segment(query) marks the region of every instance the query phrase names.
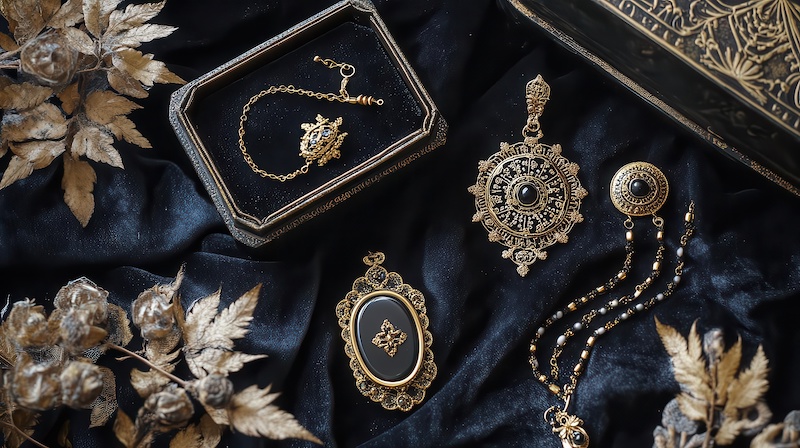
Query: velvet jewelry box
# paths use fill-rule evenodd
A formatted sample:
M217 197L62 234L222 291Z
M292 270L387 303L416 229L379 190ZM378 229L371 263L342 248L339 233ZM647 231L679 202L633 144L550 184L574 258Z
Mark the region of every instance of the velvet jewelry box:
M370 2L362 0L344 0L336 4L184 86L173 94L170 106L170 120L196 170L233 236L248 246L259 247L325 211L444 143L447 125ZM323 132L332 131L337 135L347 134L338 149L341 155L320 166L315 161L292 179L282 181L259 175L256 169L279 175L295 172L305 164L299 153L300 143L307 130L316 126ZM244 146L254 165L251 169L240 147L239 132L243 108L253 96L270 86L290 86L295 93L281 91L263 96L252 103L245 124ZM338 96L344 87L352 100L348 102L330 101L325 96ZM342 118L338 129L318 125L318 115L333 123ZM351 65L344 67L321 63L325 59ZM374 100L371 105L362 105L370 95ZM347 86L342 85L343 75L348 75ZM301 95L298 88L310 92Z
M579 55L662 112L728 156L735 158L796 195L800 195L800 47L800 4L776 0L738 0L723 2L716 0L675 0L665 1L631 0L554 1L542 0L502 0L501 4L520 22L535 25L571 51Z

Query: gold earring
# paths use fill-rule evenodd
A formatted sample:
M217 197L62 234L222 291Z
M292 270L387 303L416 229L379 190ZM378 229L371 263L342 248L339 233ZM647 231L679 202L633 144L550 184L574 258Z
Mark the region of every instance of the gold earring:
M428 329L429 321L424 297L421 292L404 283L400 275L381 266L386 257L379 251L363 258L363 262L369 267L364 275L353 282L352 290L336 306L336 313L345 345L345 352L349 358L357 389L365 396L382 405L384 409L407 411L424 399L427 389L438 372L431 348L433 337Z
M475 196L476 211L472 222L481 222L488 232L489 241L500 243L508 248L502 252L502 256L513 261L520 276L525 276L535 261L547 259L546 249L556 243L566 243L572 227L583 220L580 210L581 201L587 194L577 177L579 166L562 155L560 144L548 145L539 142L543 135L539 120L550 94L550 87L539 75L525 86L528 115L527 123L522 132L525 140L510 145L504 142L500 144L500 151L478 164L477 182L467 190Z
M346 63L339 63L329 59L325 59L315 56L314 61L320 63L329 68L338 68L342 77L339 94L318 92L297 88L292 85L284 85L272 86L252 96L243 107L240 122L238 133L239 138L238 142L240 150L245 161L253 172L263 177L282 182L292 179L301 174L307 173L311 165L316 162L319 166L323 166L330 160L341 156L340 148L347 133L338 131L342 121L341 116L332 122L318 114L316 118L316 123L303 123L300 128L306 132L300 139L300 156L306 161L301 167L289 173L283 174L275 174L260 168L249 153L245 141L245 124L248 120L248 115L253 105L264 96L283 93L307 96L316 99L368 106L373 105L383 105L383 99L377 99L372 96L359 95L355 97L351 97L346 89L349 80L355 73L355 67Z

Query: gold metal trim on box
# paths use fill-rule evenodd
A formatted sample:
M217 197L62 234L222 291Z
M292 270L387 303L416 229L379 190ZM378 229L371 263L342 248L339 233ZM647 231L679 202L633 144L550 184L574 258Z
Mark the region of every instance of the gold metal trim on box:
M800 136L800 6L788 0L675 0L664 1L639 0L595 0L613 13L705 75L782 126L796 136Z
M345 352L350 360L349 365L353 373L356 386L361 394L382 405L384 409L407 411L424 400L426 391L437 374L437 369L431 347L433 338L431 333L428 329L429 323L424 295L418 290L405 283L400 275L386 270L381 264L385 258L384 253L376 252L364 257L363 261L369 267L364 275L354 281L350 292L337 304L336 313L339 325L342 329L341 336L345 344ZM361 308L372 299L381 295L396 299L405 307L414 323L419 346L414 367L408 375L398 381L387 381L377 377L367 365L358 347L356 327L356 318ZM407 344L404 337L402 344Z

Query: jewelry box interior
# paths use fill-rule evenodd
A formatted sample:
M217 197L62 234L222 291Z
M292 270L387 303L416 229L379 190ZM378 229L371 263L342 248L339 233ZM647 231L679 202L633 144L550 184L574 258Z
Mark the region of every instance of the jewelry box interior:
M371 4L364 2L342 1L185 86L174 94L170 110L171 121L194 165L230 230L237 239L251 246L259 246L338 203L391 171L443 143L446 124L397 47ZM312 162L300 173L303 159L298 154L304 124L313 125L317 115L333 122L341 117L338 135L348 134L341 142L341 156L322 166ZM249 111L243 111L243 106L262 90L281 85L309 93L303 94L278 92L253 101ZM249 155L258 169L279 175L296 172L297 177L283 181L261 176L249 165L243 154ZM355 104L331 100L325 96L339 95L346 74L346 89ZM375 99L371 105L355 103L359 95ZM247 131L239 148L239 124ZM321 60L329 60L328 64L350 64L344 67L322 65Z

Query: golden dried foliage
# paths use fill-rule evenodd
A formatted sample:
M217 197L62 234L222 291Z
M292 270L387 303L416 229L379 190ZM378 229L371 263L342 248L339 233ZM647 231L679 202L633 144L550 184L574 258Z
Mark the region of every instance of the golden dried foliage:
M215 423L207 413L201 419L199 423L190 425L176 434L170 442L169 448L213 448L217 446L221 439L221 427Z
M257 302L261 285L257 285L222 311L218 311L221 291L216 292L194 303L188 312L182 329L185 343L184 350L187 363L192 373L199 378L213 373L225 375L238 371L247 363L265 357L265 355L251 355L233 351L234 340L242 338L249 332L248 328Z
M185 83L152 55L135 50L143 43L168 36L175 31L175 27L147 23L163 9L165 2L129 4L120 10L120 0L51 0L0 0L0 12L7 21L13 37L0 33L0 61L7 70L16 69L22 76L10 76L0 73L0 109L4 110L0 140L0 158L10 149L13 154L0 183L2 189L31 175L34 171L48 166L63 154L64 166L63 180L64 200L81 225L86 226L94 211L94 188L96 173L87 160L124 169L122 157L114 145L115 141L123 141L144 148L152 148L151 144L137 129L127 115L141 106L124 97L145 98L155 83Z
M228 411L231 426L239 432L252 436L260 436L275 439L298 438L316 443L323 444L320 440L300 425L292 415L271 404L278 395L277 393L270 393L270 388L261 389L254 384L234 396L232 402L229 406Z
M760 345L748 367L740 372L742 356L742 338L726 351L721 331L713 330L706 334L704 343L697 333L697 321L692 325L688 337L684 338L677 330L655 319L657 331L666 350L671 358L675 379L680 384L682 392L675 398L682 414L690 420L701 422L708 428L715 428L714 443L720 445L729 445L744 431L766 424L771 416L769 409L762 400L768 388L768 361ZM752 418L748 413L757 414L757 418Z

